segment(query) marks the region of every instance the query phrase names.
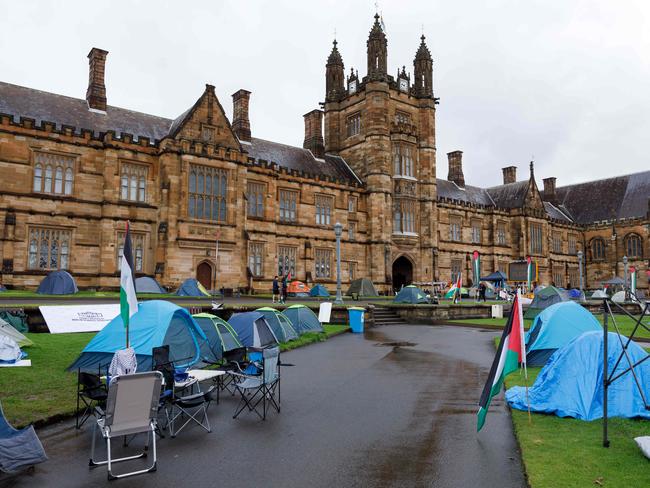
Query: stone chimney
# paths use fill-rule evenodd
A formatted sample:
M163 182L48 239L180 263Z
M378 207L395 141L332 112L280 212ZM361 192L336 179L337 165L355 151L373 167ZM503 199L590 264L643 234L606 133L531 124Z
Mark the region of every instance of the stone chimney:
M458 187L465 188L465 183L462 165L462 151L457 150L447 153L448 159L448 181L453 181Z
M557 199L556 196L556 177L551 177L543 179L544 191L544 200L548 201L552 203L555 203Z
M89 63L89 80L86 97L89 108L105 112L107 108L107 103L105 81L105 64L108 51L96 48L92 48L88 55Z
M322 133L323 111L318 109L316 109L304 115L305 132L305 136L303 144L303 148L310 150L316 158L323 158L325 153L324 146L324 142Z
M503 176L503 184L507 184L514 183L518 180L516 180L517 167L515 166L510 166L502 168Z
M245 141L250 142L251 138L251 132L249 116L249 104L251 92L243 89L240 89L232 95L233 101L233 120L232 127L234 132L240 141Z

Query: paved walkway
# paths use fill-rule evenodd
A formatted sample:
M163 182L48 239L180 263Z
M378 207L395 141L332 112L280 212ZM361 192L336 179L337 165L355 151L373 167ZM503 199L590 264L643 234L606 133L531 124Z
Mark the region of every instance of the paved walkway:
M159 466L157 472L116 482L115 486L161 487L165 486L278 487L521 487L525 484L510 419L501 397L495 398L484 429L479 436L475 432L476 404L494 354L493 333L477 329L440 326L394 326L370 329L363 335L346 334L321 343L283 354L283 360L297 366L283 369L282 392L282 412L262 422L249 415L233 421L234 399L228 398L210 408L213 431L211 435L195 429L181 433L177 439L164 439L159 442ZM39 432L51 460L35 468L33 473L3 482L11 487L52 486L60 487L107 486L106 469L87 469L90 440L90 428L78 434L67 424Z

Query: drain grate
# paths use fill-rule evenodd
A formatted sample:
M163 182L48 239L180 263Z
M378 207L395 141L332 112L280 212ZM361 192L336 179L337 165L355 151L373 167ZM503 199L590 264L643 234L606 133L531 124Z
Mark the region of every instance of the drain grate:
M417 346L417 343L407 342L383 342L379 343L376 343L375 346L392 347L412 347Z

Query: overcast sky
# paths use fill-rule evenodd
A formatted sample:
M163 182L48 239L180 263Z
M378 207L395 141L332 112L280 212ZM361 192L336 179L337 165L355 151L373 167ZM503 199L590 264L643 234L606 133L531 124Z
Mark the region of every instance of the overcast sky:
M394 74L403 64L411 72L422 29L434 59L434 91L440 101L437 112L438 177L447 178L447 151L463 150L466 183L486 187L501 183L501 167L517 164L520 178L528 172L528 162L534 155L538 185L544 177L557 176L559 185L645 170L650 166L650 2L641 0L449 1L382 1L378 4L387 29L389 73ZM0 80L80 98L86 95L89 48L94 46L109 50L106 79L108 104L172 118L186 110L202 93L205 83L213 84L229 118L232 112L231 94L241 87L252 91L250 114L253 136L296 145L303 144L303 114L317 107L324 98L325 65L335 30L347 72L352 66L365 76L366 41L374 16L375 1L136 1L0 1L2 12L0 20Z

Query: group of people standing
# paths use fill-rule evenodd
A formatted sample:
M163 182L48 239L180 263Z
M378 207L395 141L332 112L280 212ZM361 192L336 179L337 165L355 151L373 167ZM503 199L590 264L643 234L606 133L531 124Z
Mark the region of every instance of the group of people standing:
M286 303L287 293L288 287L289 275L288 274L281 277L281 282L278 281L278 275L274 276L272 287L272 297L273 303L276 303L276 298L278 303L282 304Z

